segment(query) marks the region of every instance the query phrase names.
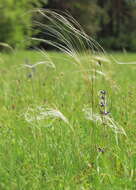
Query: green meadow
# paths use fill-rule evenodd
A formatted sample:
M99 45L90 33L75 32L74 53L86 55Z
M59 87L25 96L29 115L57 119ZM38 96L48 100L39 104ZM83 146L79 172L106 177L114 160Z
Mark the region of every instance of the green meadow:
M86 55L81 55L80 60L80 64L76 63L74 59L58 52L49 52L48 55L44 52L32 51L15 51L11 53L0 53L0 190L136 190L136 64L124 64L125 62L132 63L136 62L136 54L132 53L109 53L106 57Z

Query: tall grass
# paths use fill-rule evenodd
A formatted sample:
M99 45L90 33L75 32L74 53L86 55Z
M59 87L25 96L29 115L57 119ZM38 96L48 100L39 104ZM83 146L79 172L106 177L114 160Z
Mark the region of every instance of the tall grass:
M135 167L135 113L134 109L136 104L134 100L136 89L131 87L128 94L127 87L130 81L134 86L133 80L125 80L127 71L124 67L120 70L120 65L116 65L108 59L105 53L98 43L88 37L80 26L71 15L54 11L40 9L34 12L38 20L35 19L35 27L45 34L45 39L33 38L33 40L37 40L61 50L64 53L56 52L48 52L41 50L38 52L30 52L18 53L14 56L2 55L0 84L1 84L0 94L1 104L0 109L1 113L0 124L0 154L1 158L0 167L0 189L48 189L55 190L66 189L99 190L103 189L107 190L112 189L135 189ZM128 64L128 67L132 73L129 77L135 79L134 70ZM124 85L124 81L126 81L126 88Z
M106 56L104 49L93 39L88 36L84 31L78 22L70 15L64 12L59 13L55 11L40 9L36 11L38 19L34 21L34 27L39 29L41 34L45 36L45 39L37 38L33 38L33 40L37 40L44 43L54 47L66 54L73 59L73 63L77 64L77 68L83 76L83 80L85 81L87 88L86 93L89 94L91 105L90 104L92 110L91 115L95 112L101 111L99 104L106 109L107 103L108 102L104 102L103 105L101 104L102 98L100 103L98 99L98 94L101 89L97 89L97 81L101 75L102 79L106 84L106 80L110 80L104 70L103 64L110 64L110 60ZM106 112L103 112L103 114L99 114L100 119L101 117L105 117L106 124L104 121L104 126L109 126L115 129L116 136L118 131L119 131L117 123L111 117L107 116ZM122 127L123 132L126 136L126 134ZM106 93L107 89L103 89ZM93 116L90 117L93 119Z

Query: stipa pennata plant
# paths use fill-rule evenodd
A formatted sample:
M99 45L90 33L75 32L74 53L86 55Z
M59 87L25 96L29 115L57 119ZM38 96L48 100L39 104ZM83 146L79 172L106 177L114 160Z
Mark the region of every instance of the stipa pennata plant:
M56 120L60 121L60 120L66 124L67 124L67 125L72 132L74 132L73 129L73 127L66 116L58 109L56 108L47 107L43 106L37 106L33 108L32 107L28 107L22 115L21 113L21 118L23 117L27 123L28 121L28 123L32 125L31 126L35 127L33 126L39 127L39 125L41 122L42 121L48 120L48 124L40 125L46 128L47 127L53 126L54 122L58 121Z
M35 11L34 28L35 29L39 31L39 37L35 38L32 38L32 39L53 47L73 58L73 63L75 63L80 66L80 67L83 71L85 68L86 62L91 68L94 67L98 64L100 65L103 62L109 62L105 55L104 49L92 38L87 35L84 31L80 25L71 15L66 13L67 12L59 12L46 9L39 9ZM44 38L40 38L40 34L45 37Z
M48 108L46 108L42 106L35 106L37 107L33 108L28 107L24 114L23 114L26 121L30 123L36 122L38 121L45 120L50 118L52 120L60 119L64 122L68 124L69 124L69 122L67 118L57 109L46 107Z
M38 50L42 53L44 57L44 61L39 61L33 64L30 64L28 59L25 59L25 62L22 66L26 68L30 69L34 71L36 68L37 67L41 65L45 65L43 66L51 68L56 69L56 67L52 60L46 51L45 51L38 49L36 50Z
M0 42L0 48L4 48L8 50L11 50L12 52L13 48L8 44L3 42Z
M35 15L34 24L34 29L38 27L39 33L39 37L32 39L40 42L46 44L44 45L52 46L57 49L66 54L72 58L74 63L78 66L78 70L83 74L83 78L86 82L89 87L89 92L86 93L91 93L91 105L93 111L97 104L96 100L97 94L97 79L101 78L104 81L106 81L108 77L106 72L104 70L103 64L109 64L110 62L109 58L107 57L105 52L98 42L96 42L92 37L88 36L80 25L71 15L65 12L61 12L45 9L39 9L34 11ZM107 109L106 95L106 91L101 91L100 104L100 108L101 112L100 114L101 118L105 117L109 117ZM55 65L48 57L48 63L51 62L51 65ZM40 39L40 34L45 37ZM47 53L45 53L46 57L47 59ZM44 51L40 51L43 53L44 55ZM29 65L24 65L27 66Z
M111 128L115 134L116 136L116 141L118 145L118 139L117 134L122 134L126 136L126 133L122 126L117 122L116 122L108 108L107 92L104 90L100 90L98 95L99 101L99 111L98 113L94 113L92 109L93 108L84 108L83 111L85 115L86 119L90 120L102 126Z
M39 9L35 11L34 12L35 17L34 22L34 28L32 29L35 29L39 31L38 37L32 38L32 40L34 40L44 44L46 46L53 47L58 50L62 52L72 59L71 63L73 63L77 66L76 69L81 72L82 77L85 82L87 90L87 93L90 94L92 104L92 108L94 107L95 101L97 81L96 80L100 78L105 78L106 76L103 66L103 64L109 64L110 62L108 58L107 59L106 54L104 50L100 45L99 43L85 33L85 32L78 22L69 14L65 12L56 11L45 9ZM40 36L45 36L41 38ZM44 54L44 51L41 52Z
M52 46L72 58L72 62L77 65L78 70L82 73L84 81L86 82L88 91L87 93L90 93L91 103L91 107L83 110L86 114L86 118L99 123L103 125L107 126L113 129L115 133L120 133L125 135L125 131L115 121L110 113L108 109L106 91L102 89L99 93L99 108L100 112L98 114L95 107L98 107L96 99L97 99L97 79L101 78L101 80L106 81L108 77L106 72L104 70L103 64L109 64L110 60L106 56L104 49L93 39L88 36L84 31L80 25L72 16L68 14L63 12L59 12L46 9L47 10L39 9L34 12L36 16L34 22L34 28L38 28L39 32L39 37L31 39L46 44L44 45ZM57 64L53 63L48 57L48 64L52 65L55 69L56 65ZM25 65L25 67L34 67L45 63L43 62L41 63L37 63L33 66ZM41 33L44 38L39 38ZM43 55L45 51L41 51ZM45 54L45 55L47 59L47 54Z
M37 68L43 66L46 70L50 68L51 69L57 70L56 69L56 67L52 60L46 51L41 50L37 48L35 49L39 50L44 57L44 60L38 61L34 63L31 63L29 59L27 58L25 59L23 64L21 64L21 71L22 69L22 68L26 70L27 72L27 76L28 78L32 78L36 73L36 71L39 69Z

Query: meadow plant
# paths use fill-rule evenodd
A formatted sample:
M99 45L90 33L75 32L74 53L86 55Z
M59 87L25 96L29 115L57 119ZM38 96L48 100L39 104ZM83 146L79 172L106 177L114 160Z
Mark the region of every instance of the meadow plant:
M110 63L110 61L106 56L106 54L104 50L100 45L99 43L85 33L83 29L77 21L69 14L65 12L59 12L51 10L45 9L39 9L34 12L35 13L34 28L38 28L39 32L39 36L41 34L40 33L46 37L44 39L39 37L37 38L32 38L32 40L34 40L38 41L43 44L53 47L59 50L67 55L72 58L72 62L77 65L77 69L80 69L84 79L87 83L89 82L88 86L90 86L92 97L94 100L93 95L95 90L94 86L96 86L95 80L96 76L96 74L99 74L105 76L105 74L103 70L102 72L103 64L104 63ZM94 72L90 73L90 71L91 70ZM43 53L44 55L44 50ZM91 79L90 77L91 74Z
M36 120L37 121L43 120L47 118L51 118L55 119L58 118L65 122L65 123L69 124L69 122L67 118L58 110L56 109L48 108L44 109L46 108L39 106L38 107L34 108L36 109L28 108L24 115L26 121L30 123Z
M65 12L59 12L51 10L45 9L39 9L34 11L35 17L34 24L34 28L38 28L40 35L40 33L46 37L44 39L39 37L37 38L31 38L44 44L55 48L67 55L72 58L72 62L77 65L77 71L81 73L87 89L86 93L89 94L91 104L91 108L83 109L86 115L86 118L99 123L104 124L106 123L106 125L113 129L115 133L121 133L126 135L125 131L115 122L111 114L107 109L107 103L106 90L99 90L101 82L106 84L109 79L105 70L106 65L111 63L111 61L106 54L104 50L100 45L100 44L86 34L83 29L77 21L69 14ZM26 64L23 66L28 67L35 67L41 64L48 64L56 68L55 62L53 62L49 57L47 52L40 50L45 57L48 58L48 61L39 62L31 66ZM99 98L97 95L99 91ZM98 114L95 112L100 112Z

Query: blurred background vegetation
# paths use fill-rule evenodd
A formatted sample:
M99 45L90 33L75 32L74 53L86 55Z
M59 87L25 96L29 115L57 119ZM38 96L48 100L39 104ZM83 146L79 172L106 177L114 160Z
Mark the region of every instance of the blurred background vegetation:
M107 50L119 50L136 51L136 0L0 0L0 43L7 43L15 48L17 47L26 48L33 47L33 44L26 38L37 35L36 29L32 31L32 25L34 18L33 14L30 14L30 11L36 8L47 8L56 9L62 11L66 11L70 13L81 25L83 27L87 34L94 38Z

